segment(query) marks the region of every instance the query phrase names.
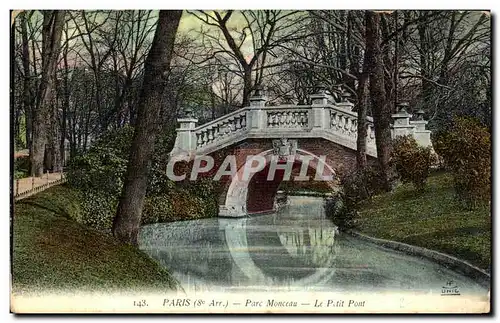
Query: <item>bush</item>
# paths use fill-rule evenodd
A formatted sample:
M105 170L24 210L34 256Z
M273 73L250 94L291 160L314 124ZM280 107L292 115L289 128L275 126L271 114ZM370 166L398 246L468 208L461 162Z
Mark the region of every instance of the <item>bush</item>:
M147 197L143 209L142 216L141 220L142 224L149 224L153 223L166 222L173 218L173 214L171 198L170 196L155 196L153 197Z
M368 166L362 169L357 169L342 176L340 181L342 188L344 199L349 200L350 204L354 205L362 201L370 199L375 195L383 192L383 178L377 167L373 166Z
M114 196L106 194L102 192L95 192L88 190L81 193L81 210L82 210L79 221L84 224L106 233L111 233L112 223L117 210L118 199Z
M452 170L454 174L454 184L457 197L469 208L473 208L481 201L489 201L491 194L491 137L488 129L472 118L465 118L462 117L454 119L454 123L447 132L443 132L435 136L433 144L435 145L437 153L441 155L445 162L446 166Z
M165 195L147 197L144 206L142 216L142 224L147 224L154 223L195 219L218 216L218 207L215 199L203 197L195 194L193 191L184 189L176 189Z
M66 177L69 184L74 187L84 191L92 191L103 192L109 195L118 197L121 192L122 187L127 164L127 160L120 157L118 151L111 147L107 147L95 146L86 154L74 157L68 166Z
M129 145L133 132L133 128L129 127L124 128L106 133L98 140L94 144L87 153L74 157L70 162L66 174L68 184L80 192L82 208L80 222L101 231L110 233L114 216L116 215L116 211L124 180L128 157Z
M425 188L426 181L430 173L431 165L437 160L433 152L431 147L426 147L420 146L414 138L410 136L400 136L395 139L393 143L392 162L401 180L406 183L410 182L420 191Z
M30 163L29 156L22 156L14 159L14 179L18 179L28 177L30 172Z
M358 204L363 201L370 199L375 195L383 192L383 179L377 167L373 166L368 166L362 169L357 169L343 175L340 180L341 190L336 196L326 201L325 208L325 213L341 231L351 229L357 227L358 208Z
M351 204L344 194L341 193L334 198L327 199L325 205L325 212L326 216L330 218L340 231L344 231L349 230L355 228L358 224L357 222L358 212L355 205Z
M134 128L131 126L127 126L114 130L110 130L104 133L100 137L93 145L93 147L100 147L113 148L114 154L122 159L127 160L129 157L130 148L133 137L134 132Z
M67 176L68 184L81 191L83 203L82 222L99 230L110 231L117 206L123 186L133 132L133 128L127 127L103 134L85 154L75 157L68 166ZM188 181L180 182L173 182L166 175L166 165L168 148L172 143L172 133L167 133L160 137L151 164L145 203L142 215L142 224L201 218L215 216L218 212L218 204L216 191L218 183L203 178L195 182Z
M28 173L24 171L15 170L14 173L14 178L15 180L24 178L28 177Z

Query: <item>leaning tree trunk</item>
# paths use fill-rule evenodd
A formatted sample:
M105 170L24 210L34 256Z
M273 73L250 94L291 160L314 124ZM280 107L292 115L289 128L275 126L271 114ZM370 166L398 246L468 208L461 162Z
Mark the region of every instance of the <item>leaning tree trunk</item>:
M358 169L364 169L367 165L366 149L367 147L366 141L367 135L367 124L366 120L367 116L367 95L368 90L367 86L368 74L368 67L366 56L363 63L363 70L359 76L359 82L357 92L357 118L358 122L357 131L357 148L356 155L357 165Z
M176 33L182 13L182 10L168 10L159 12L158 23L152 45L145 63L144 79L139 102L136 123L124 185L117 212L113 222L113 235L121 241L130 244L136 245L139 226L146 193L148 174L151 158L158 129L159 114L162 106L166 104L167 86L170 65Z
M366 42L370 84L369 88L370 92L377 150L377 157L379 164L382 177L384 190L389 191L392 189L392 171L390 165L390 157L392 148L391 127L391 110L386 97L384 78L383 54L380 47L381 42L380 31L380 18L379 14L371 11L366 11Z
M60 43L64 21L65 10L54 10L52 11L43 11L44 18L43 19L42 44L43 51L42 54L42 73L38 91L36 108L33 117L33 139L32 143L33 147L33 152L30 156L32 168L31 171L33 176L39 176L43 175L45 146L47 142L48 129L49 131L51 126L57 126L47 123L50 118L53 96L55 74L60 47Z

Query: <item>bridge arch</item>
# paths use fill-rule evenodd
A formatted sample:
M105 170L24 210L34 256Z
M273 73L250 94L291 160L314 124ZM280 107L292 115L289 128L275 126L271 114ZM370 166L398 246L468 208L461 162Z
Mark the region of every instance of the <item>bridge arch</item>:
M272 181L267 179L270 164L276 156L273 149L269 149L256 154L265 158L266 162L266 166L262 170L250 174L247 179L243 176L245 169L245 165L242 165L238 168L236 176L233 176L225 195L225 202L220 208L220 215L230 217L240 217L252 214L273 211L274 207L274 199L278 189L279 184L283 181L283 175L284 171L277 169ZM304 161L301 156L308 156L307 174L315 176L319 172L327 185L334 189L338 186L337 173L330 163L327 157L319 156L306 150L297 148L295 154L288 157L293 159L293 169L301 168ZM261 200L260 205L256 205L255 202ZM262 180L257 183L258 179Z

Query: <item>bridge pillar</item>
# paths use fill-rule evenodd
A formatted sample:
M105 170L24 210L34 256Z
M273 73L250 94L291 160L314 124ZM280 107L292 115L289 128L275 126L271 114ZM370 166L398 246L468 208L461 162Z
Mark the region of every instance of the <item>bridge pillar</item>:
M426 147L428 146L432 146L430 135L431 131L424 128L428 122L423 119L423 111L417 111L418 120L410 120L412 114L408 113L407 110L408 104L404 103L398 104L399 109L398 113L392 115L394 122L392 129L393 130L392 137L395 138L399 136L409 135L415 138L418 144Z
M337 103L336 102L336 106L343 110L348 112L352 112L354 107L354 104L348 100L350 96L350 93L346 91L345 91L343 92L342 93L342 101Z
M420 110L416 112L417 118L417 120L410 121L410 124L415 126L414 135L414 137L419 144L423 146L432 146L432 143L430 137L431 132L430 130L426 130L426 126L428 123L428 121L424 120L424 114L423 110L420 109Z
M399 136L412 135L416 126L410 124L410 118L413 116L407 112L408 103L403 102L398 104L399 111L395 114L392 114L392 118L394 119L394 123L392 127L393 131L393 139Z
M265 105L267 99L261 92L261 88L256 88L254 95L249 98L250 104L249 111L247 111L247 119L249 120L248 124L249 124L251 130L264 129L266 126L267 120L264 112L262 109Z
M198 119L194 118L189 115L185 116L187 117L177 119L180 128L176 129L177 134L174 146L172 152L169 154L173 155L183 153L189 153L196 150L197 141L196 134L194 130L196 126Z
M330 115L325 108L328 104L329 98L325 90L325 87L319 84L317 93L312 94L309 96L311 100L312 104L311 114L311 125L313 129L325 129L329 126L330 122Z

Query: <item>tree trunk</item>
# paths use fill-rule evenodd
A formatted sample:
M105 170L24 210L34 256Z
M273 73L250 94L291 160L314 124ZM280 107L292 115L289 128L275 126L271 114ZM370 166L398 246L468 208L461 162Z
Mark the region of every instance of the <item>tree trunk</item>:
M48 122L51 112L51 105L53 100L54 82L55 74L60 47L60 43L64 21L65 10L56 10L52 11L43 11L44 16L42 36L42 46L43 50L42 57L42 73L38 91L36 109L33 120L33 154L31 155L32 175L39 176L43 175L44 163L45 146L47 142L48 129L51 125Z
M156 137L159 128L157 122L161 108L166 102L166 86L169 75L170 63L177 29L182 14L182 10L168 10L159 12L158 23L152 45L145 63L144 81L141 92L136 123L124 185L117 212L113 222L113 235L121 241L125 243L136 245L139 226L146 192L149 167Z
M56 91L56 98L52 106L52 111L50 117L51 118L50 122L50 126L48 130L49 136L49 146L51 154L50 156L51 160L50 165L51 163L51 168L53 172L58 172L62 170L62 164L60 150L60 143L61 137L60 126L58 120L58 107L57 88Z
M396 89L395 80L395 62L391 54L391 42L387 41L384 46L381 46L382 56L382 68L384 72L384 81L386 102L391 112L396 112L395 95L395 87ZM388 19L390 19L385 15L380 15L381 29L381 39L388 39L391 33L390 26ZM382 40L379 42L382 43Z
M369 72L368 61L365 55L363 66L363 70L359 77L359 82L357 92L357 118L358 122L357 131L357 148L356 155L357 165L358 169L362 169L366 167L367 163L366 150L367 124L366 122L367 112L367 83Z
M69 47L67 42L64 51L64 56L63 60L64 66L64 76L63 80L64 86L64 95L62 109L62 116L61 131L60 144L59 148L60 152L62 166L65 166L67 159L65 146L65 142L67 135L67 115L69 110L70 102L69 76L68 54Z
M27 147L31 156L32 146L32 108L32 93L31 84L30 77L31 79L30 66L30 57L28 37L27 26L27 11L22 13L20 18L21 26L22 52L22 62L24 75L23 90L23 102L26 119L25 121L26 127L26 143Z
M251 74L252 70L252 66L248 66L248 67L244 69L244 84L243 97L242 106L245 107L250 105L250 103L249 99L251 95L252 87L252 76Z
M368 65L370 68L369 77L371 82L369 87L371 99L377 149L377 157L380 167L383 183L382 183L384 190L389 191L392 189L392 171L390 165L390 158L392 147L391 128L391 111L390 106L387 101L384 80L384 75L383 54L380 47L381 42L380 33L380 18L379 14L371 11L366 11L366 41Z
M358 77L359 78L361 62L362 61L361 54L361 50L358 44L353 45L353 39L352 35L353 31L353 25L356 19L356 17L353 11L349 10L347 14L347 55L349 63L348 68L350 73ZM349 88L354 89L356 88L356 83L354 78L346 77L344 75L344 81Z
M427 57L430 53L429 52L428 37L426 36L427 30L427 21L423 19L417 25L418 30L420 46L420 68L421 82L422 90L421 88L422 102L422 107L425 111L429 111L430 103L429 101L432 95L432 86L428 80L431 79L429 72L429 66ZM419 13L422 15L419 17L423 17L427 14L425 13Z
M348 66L347 47L349 46L347 43L347 33L342 29L338 31L340 32L339 39L340 44L339 45L339 65L342 70L346 71L348 70ZM340 11L339 14L340 25L349 31L349 27L347 21L348 15L346 15L346 11ZM349 78L342 74L342 82L346 84Z
M214 93L212 88L209 88L211 101L211 119L214 120L216 119L216 106L215 97L215 93Z

